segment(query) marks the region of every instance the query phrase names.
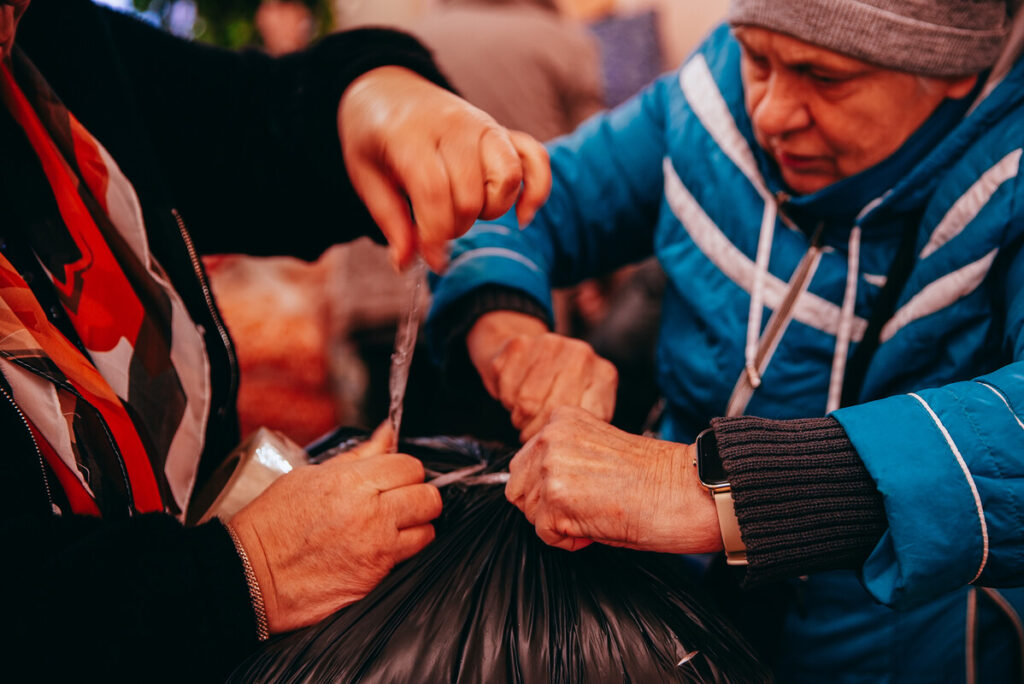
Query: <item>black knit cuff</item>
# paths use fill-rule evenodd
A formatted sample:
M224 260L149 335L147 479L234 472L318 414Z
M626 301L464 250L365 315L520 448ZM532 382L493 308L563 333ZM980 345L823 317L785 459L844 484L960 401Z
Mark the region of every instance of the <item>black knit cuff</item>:
M743 585L748 587L789 577L835 569L859 569L887 527L882 498L841 425L833 417L783 421L740 417L714 419L712 424L732 492L749 563Z
M428 336L434 346L433 353L442 368L447 382L460 383L477 376L469 359L465 339L473 325L481 316L493 311L506 310L530 315L546 323L550 329L553 323L547 309L535 299L519 290L502 286L488 285L473 291L459 299L429 322Z

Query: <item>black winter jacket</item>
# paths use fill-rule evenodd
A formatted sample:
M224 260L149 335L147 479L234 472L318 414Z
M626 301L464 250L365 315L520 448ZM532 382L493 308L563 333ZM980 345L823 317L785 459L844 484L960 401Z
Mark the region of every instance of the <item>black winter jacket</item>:
M256 52L233 53L179 40L130 18L80 0L33 0L19 27L16 40L70 110L111 153L140 196L151 247L204 334L211 365L213 396L206 445L200 466L200 484L238 440L235 400L237 373L229 336L218 315L197 256L208 253L286 254L314 259L329 245L366 234L380 236L345 175L335 122L340 94L355 77L379 65L404 65L443 85L426 51L408 36L381 30L364 30L333 36L302 53L274 60ZM0 396L0 581L7 592L0 645L8 671L25 673L32 681L219 681L256 645L255 621L240 562L224 527L216 522L187 530L169 515L151 514L110 521L52 512L62 497L10 396ZM14 249L36 222L48 221L54 206L32 201L44 180L38 164L0 108L0 220L0 250Z

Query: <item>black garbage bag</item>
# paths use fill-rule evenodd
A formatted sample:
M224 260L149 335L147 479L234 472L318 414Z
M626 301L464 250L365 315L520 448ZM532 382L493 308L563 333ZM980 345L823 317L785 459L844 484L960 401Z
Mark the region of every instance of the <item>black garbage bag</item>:
M369 596L308 628L274 639L233 674L232 682L531 683L636 682L765 682L772 678L739 635L695 595L681 558L594 545L572 553L546 546L522 514L505 500L503 484L481 484L479 473L443 488L444 512L436 523L437 539L420 554L397 567ZM481 473L505 471L513 450L464 438L422 438L403 442L400 450L421 459L429 473L446 472L475 464L486 464Z

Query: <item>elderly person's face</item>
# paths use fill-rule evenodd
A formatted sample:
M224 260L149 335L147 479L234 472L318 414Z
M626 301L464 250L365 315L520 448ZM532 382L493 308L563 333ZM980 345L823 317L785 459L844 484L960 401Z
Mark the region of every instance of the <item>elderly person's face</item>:
M7 58L14 40L14 36L17 23L23 13L28 6L30 0L0 0L0 60Z
M757 141L777 163L787 185L798 194L808 194L864 170L890 156L923 124L944 99L966 97L976 83L976 76L947 79L929 78L883 68L765 29L746 26L733 29L742 47L742 75L747 109Z

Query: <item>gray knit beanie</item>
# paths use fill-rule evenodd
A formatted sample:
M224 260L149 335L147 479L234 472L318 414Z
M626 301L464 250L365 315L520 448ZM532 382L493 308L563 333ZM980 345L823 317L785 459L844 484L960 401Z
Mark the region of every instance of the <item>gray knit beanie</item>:
M730 24L757 26L789 35L809 43L888 68L929 76L959 76L977 73L992 66L998 57L1010 27L1007 0L732 0L727 18Z

